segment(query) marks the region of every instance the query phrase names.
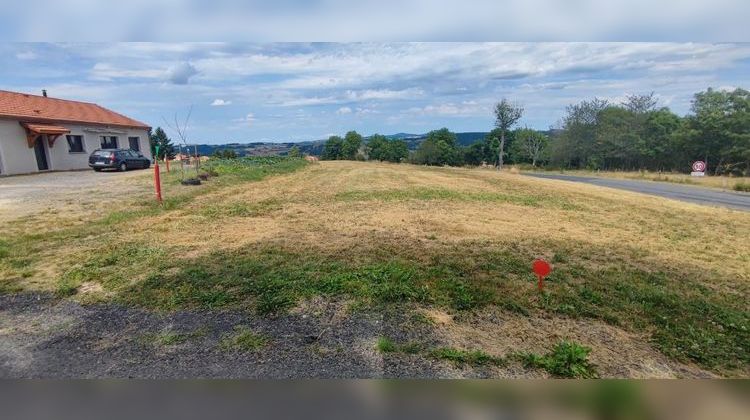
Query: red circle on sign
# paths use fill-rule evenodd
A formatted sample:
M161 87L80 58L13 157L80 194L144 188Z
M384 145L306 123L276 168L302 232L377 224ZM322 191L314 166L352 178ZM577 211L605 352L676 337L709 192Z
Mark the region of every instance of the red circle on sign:
M551 267L549 263L542 259L538 259L533 262L532 266L533 272L539 276L544 277L551 273Z
M698 172L703 172L705 169L705 162L701 161L695 161L692 165L692 167L693 171Z

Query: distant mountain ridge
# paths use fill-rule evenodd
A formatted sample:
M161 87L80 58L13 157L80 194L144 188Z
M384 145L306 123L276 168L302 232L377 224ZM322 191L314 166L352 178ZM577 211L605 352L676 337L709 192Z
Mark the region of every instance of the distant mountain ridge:
M199 155L211 155L217 150L234 150L239 156L259 156L286 155L293 146L297 146L302 153L311 155L320 156L322 153L326 139L307 141L297 142L283 142L279 143L269 142L228 143L216 145L202 144L197 145ZM385 135L385 137L391 140L404 140L407 144L409 150L416 150L421 142L426 139L427 133L423 134L405 133L401 132L396 134ZM456 133L458 145L467 146L477 141L482 141L488 132L461 132ZM364 138L366 143L370 136ZM190 151L192 154L192 145Z

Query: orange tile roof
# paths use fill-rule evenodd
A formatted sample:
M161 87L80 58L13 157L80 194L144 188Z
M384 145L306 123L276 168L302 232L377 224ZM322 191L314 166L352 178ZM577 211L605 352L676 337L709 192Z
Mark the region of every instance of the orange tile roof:
M44 122L63 122L141 128L149 128L148 125L92 103L67 100L0 90L0 117L8 117L17 118L25 121Z

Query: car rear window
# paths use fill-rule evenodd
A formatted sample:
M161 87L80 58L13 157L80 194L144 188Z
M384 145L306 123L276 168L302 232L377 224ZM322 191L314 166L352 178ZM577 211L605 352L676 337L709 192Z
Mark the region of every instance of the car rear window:
M107 157L114 152L110 150L98 150L100 151L95 151L94 154L96 156L105 156Z

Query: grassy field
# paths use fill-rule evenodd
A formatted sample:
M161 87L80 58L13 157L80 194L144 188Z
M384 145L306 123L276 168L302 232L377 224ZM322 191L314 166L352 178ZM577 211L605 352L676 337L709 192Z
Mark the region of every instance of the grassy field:
M440 360L495 365L517 360L529 368L582 372L581 376L595 376L586 360L579 367L559 364L556 360L579 360L589 354L602 375L635 377L694 376L709 372L727 376L747 376L750 372L750 320L748 298L750 279L750 214L588 186L476 169L439 168L341 161L307 164L302 160L279 160L216 166L219 175L198 188L178 187L174 173L166 179L167 203L159 208L150 202L147 175L143 178L144 195L90 222L86 213L3 225L0 234L0 289L6 293L24 290L46 290L85 302L110 301L160 310L241 308L272 316L276 313L300 310L308 300L322 296L347 300L349 311L380 309L412 312L416 322L434 326L452 346L432 349L420 347L420 343L394 343L384 336L377 346L384 352L410 351ZM529 265L537 256L547 258L555 267L544 294L537 293ZM265 339L238 332L238 337L227 337L227 346L261 347Z
M664 173L644 171L598 171L578 170L550 171L572 175L591 176L610 178L640 180L675 183L680 184L698 186L717 189L747 192L750 192L750 177L709 176L695 177L688 174L665 172Z

